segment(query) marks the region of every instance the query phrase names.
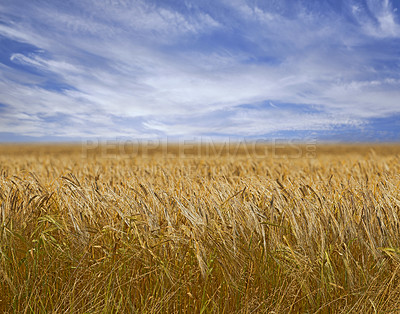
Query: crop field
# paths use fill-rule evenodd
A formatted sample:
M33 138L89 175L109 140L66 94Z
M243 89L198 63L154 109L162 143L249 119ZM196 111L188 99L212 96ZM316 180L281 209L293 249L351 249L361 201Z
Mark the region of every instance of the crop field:
M168 145L92 145L0 145L0 312L21 313L65 312L72 313L365 313L400 313L400 145L271 145L264 144Z

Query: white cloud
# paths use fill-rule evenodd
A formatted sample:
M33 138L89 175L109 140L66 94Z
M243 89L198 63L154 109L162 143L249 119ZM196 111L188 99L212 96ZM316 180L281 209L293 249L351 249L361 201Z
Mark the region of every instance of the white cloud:
M359 5L352 5L352 11L354 15L363 28L363 32L368 35L379 38L385 38L389 37L396 38L400 37L400 24L396 20L396 11L389 0L367 0L367 4L366 11Z
M51 132L58 135L105 136L121 136L127 132L136 136L187 135L212 133L258 135L284 130L329 129L339 124L356 125L366 119L400 112L400 108L396 99L400 99L400 78L395 70L379 76L371 64L375 57L358 47L369 39L361 36L358 29L335 16L323 16L301 9L295 18L250 5L244 1L228 2L225 6L236 13L234 22L244 28L228 34L239 41L224 47L211 32L232 32L226 18L199 10L187 15L166 6L160 7L145 1L104 3L84 1L75 3L81 10L68 6L62 13L49 4L42 6L29 5L20 12L15 8L0 7L9 16L22 14L25 19L11 19L0 25L0 34L5 37L36 46L38 50L30 52L13 52L9 58L13 63L40 72L36 74L27 74L1 64L0 83L1 102L11 108L0 120L0 132L13 131L22 134L47 134ZM360 5L350 4L349 8L364 27L360 30L376 37L398 36L399 29L393 9L389 1L378 2L370 0L368 4L370 11L375 10L375 23L366 18ZM319 110L311 114L280 108L279 103L318 106ZM245 104L255 104L270 101L273 114L261 106L244 112L239 106ZM141 123L123 127L114 122L119 119L140 119ZM73 88L47 88L46 84L61 83ZM190 47L190 43L202 40L202 36L208 38L199 48ZM215 112L229 111L229 119L223 117L213 118ZM256 61L264 55L271 57L271 62ZM70 123L60 130L62 119L67 119ZM246 62L254 57L255 62Z

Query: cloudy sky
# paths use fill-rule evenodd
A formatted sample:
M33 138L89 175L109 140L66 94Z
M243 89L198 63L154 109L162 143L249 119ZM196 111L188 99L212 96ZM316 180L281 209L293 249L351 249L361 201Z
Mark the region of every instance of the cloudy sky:
M57 141L99 138L234 138L264 139L287 138L316 138L321 140L400 141L400 0L158 0L1 0L0 5L0 141Z

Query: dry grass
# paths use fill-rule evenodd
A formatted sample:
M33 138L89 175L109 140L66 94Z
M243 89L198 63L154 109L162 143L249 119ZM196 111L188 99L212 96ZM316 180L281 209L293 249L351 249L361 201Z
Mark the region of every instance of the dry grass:
M307 312L367 313L400 312L400 146L322 146L317 148L316 158L307 158L304 147L291 147L272 152L274 148L259 146L249 153L245 146L235 150L195 148L183 156L175 146L167 154L159 148L117 151L91 149L83 154L81 146L0 146L0 312L51 312L106 313L117 312L162 313L190 312L194 313Z

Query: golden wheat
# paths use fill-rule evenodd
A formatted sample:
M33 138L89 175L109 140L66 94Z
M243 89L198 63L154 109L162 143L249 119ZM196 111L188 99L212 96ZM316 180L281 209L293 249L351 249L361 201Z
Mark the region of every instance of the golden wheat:
M306 312L400 312L400 147L392 145L320 146L310 155L306 155L306 146L276 148L266 145L234 147L219 145L211 147L194 146L182 152L178 146L150 148L143 147L105 150L100 146L88 149L72 145L2 145L0 152L0 312L69 312L90 313L105 312L169 313L186 312L261 312L265 313Z

